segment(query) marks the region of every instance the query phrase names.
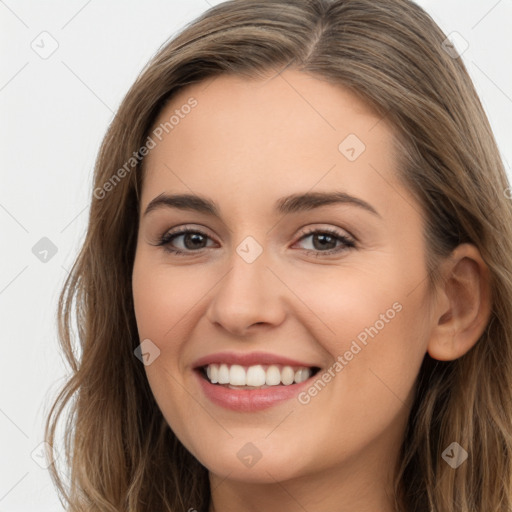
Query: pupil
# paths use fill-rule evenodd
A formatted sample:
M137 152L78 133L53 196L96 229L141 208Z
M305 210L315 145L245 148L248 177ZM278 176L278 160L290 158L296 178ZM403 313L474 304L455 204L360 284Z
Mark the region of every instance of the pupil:
M184 239L187 249L191 249L198 248L193 244L199 242L199 243L202 241L203 235L196 233L192 233L194 234L187 234ZM192 246L186 242L191 239L192 239Z
M323 241L320 245L320 249L326 247L324 243L322 243L326 241L327 238L327 243L329 243L329 239L332 241L330 242L334 241L334 246L336 242L335 239L331 235L321 234L320 235L316 235L314 238L314 240L318 238L318 239L322 239ZM314 242L315 248L318 248L315 243ZM335 247L330 247L333 248Z

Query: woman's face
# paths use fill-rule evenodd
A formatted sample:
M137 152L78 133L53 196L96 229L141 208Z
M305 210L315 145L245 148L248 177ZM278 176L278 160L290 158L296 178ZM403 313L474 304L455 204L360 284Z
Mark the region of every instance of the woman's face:
M432 320L427 313L427 284L422 220L418 204L398 180L392 127L348 91L297 71L288 70L262 81L223 76L184 88L160 114L149 142L133 280L135 311L149 385L166 420L185 447L217 478L251 482L272 482L310 475L353 475L360 467L368 476L382 474L393 468L409 412L414 385L427 346ZM209 363L211 379L239 383L250 381L256 390L209 382L201 369ZM193 233L176 234L186 228ZM157 245L164 236L167 245Z

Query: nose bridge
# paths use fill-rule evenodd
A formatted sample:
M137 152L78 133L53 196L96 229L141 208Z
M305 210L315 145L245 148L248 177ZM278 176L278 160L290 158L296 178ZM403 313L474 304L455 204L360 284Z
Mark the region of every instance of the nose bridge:
M223 277L215 288L208 312L210 320L215 323L222 324L226 329L240 333L253 324L258 323L278 323L282 321L283 309L279 304L280 290L276 279L267 267L269 263L268 252L255 238L248 236L232 250L229 260L229 270Z

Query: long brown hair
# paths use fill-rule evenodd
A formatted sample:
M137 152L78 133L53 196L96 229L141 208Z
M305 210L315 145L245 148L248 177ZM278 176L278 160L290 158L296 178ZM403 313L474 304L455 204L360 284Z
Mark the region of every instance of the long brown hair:
M131 282L137 233L143 154L155 117L177 90L206 78L228 73L253 78L290 67L350 89L396 127L401 157L400 176L417 199L425 215L429 268L433 286L436 282L436 262L463 241L477 245L491 272L493 311L483 336L465 356L450 362L435 361L426 354L417 381L416 393L396 471L396 510L420 512L510 512L512 508L512 292L512 208L506 194L508 182L489 123L462 60L445 49L446 35L422 9L409 0L232 0L209 9L162 48L146 66L128 92L106 134L96 162L87 235L60 296L58 311L59 340L72 372L50 410L46 424L46 440L51 446L57 441L56 432L60 417L67 417L64 442L70 482L65 483L56 466L59 460L49 470L68 511L160 511L207 510L210 498L208 471L181 444L164 420L150 390L142 363L133 355L139 341L133 308ZM455 470L442 459L442 452L456 441L470 454L467 461ZM77 337L72 338L74 320Z

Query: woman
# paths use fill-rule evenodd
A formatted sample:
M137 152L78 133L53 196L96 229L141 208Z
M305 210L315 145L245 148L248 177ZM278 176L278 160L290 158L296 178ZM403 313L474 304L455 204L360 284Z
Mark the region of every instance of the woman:
M406 0L228 1L209 10L160 50L131 87L108 131L97 160L87 237L60 298L60 340L74 373L50 410L46 440L53 445L58 420L71 402L66 439L71 471L67 490L52 465L52 475L70 510L135 511L327 510L434 511L509 511L512 506L511 426L512 218L506 175L489 124L462 61L431 18L415 4ZM69 327L75 314L79 330L80 358L73 353Z

